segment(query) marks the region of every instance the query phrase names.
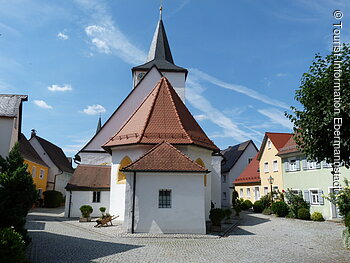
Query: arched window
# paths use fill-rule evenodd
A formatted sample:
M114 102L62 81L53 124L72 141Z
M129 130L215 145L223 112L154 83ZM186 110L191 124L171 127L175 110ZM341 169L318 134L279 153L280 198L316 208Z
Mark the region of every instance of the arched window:
M205 165L201 158L198 158L195 162L204 168L205 168ZM204 174L204 185L206 188L207 184L207 174Z
M126 175L122 172L120 170L125 167L132 163L132 160L127 156L125 156L121 161L119 167L117 179L117 183L120 184L125 184L126 182Z

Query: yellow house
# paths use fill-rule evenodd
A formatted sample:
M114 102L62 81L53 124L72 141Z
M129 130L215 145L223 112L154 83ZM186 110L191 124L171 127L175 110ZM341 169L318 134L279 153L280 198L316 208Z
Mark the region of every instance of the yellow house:
M271 186L269 178L273 179L272 187L275 191L279 190L283 190L282 164L282 159L277 155L280 148L282 148L293 135L292 133L274 133L266 132L257 158L259 162L259 166L261 183L261 191L263 196L270 192Z
M20 151L25 163L28 166L27 171L32 175L34 183L39 193L39 199L43 198L43 197L42 193L46 191L47 180L48 178L48 173L49 169L45 162L43 161L35 150L23 134L20 135L19 145Z

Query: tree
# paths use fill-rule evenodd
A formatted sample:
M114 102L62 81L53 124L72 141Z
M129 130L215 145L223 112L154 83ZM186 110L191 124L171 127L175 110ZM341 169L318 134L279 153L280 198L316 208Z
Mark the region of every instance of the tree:
M350 144L350 49L349 45L343 45L341 50L336 50L325 57L317 54L308 72L303 74L300 87L296 92L295 99L303 105L303 109L298 109L292 106L293 113L285 115L294 123L295 140L298 145L300 150L305 154L308 159L320 162L326 159L328 163L343 162L349 168Z
M19 151L19 146L17 142L10 152L6 160L0 156L0 209L1 213L0 220L0 228L10 227L14 227L15 231L21 234L26 242L28 243L30 239L27 235L27 232L25 228L25 220L29 210L37 199L38 195L37 191L33 182L32 176L27 171L27 165L23 163L23 159Z

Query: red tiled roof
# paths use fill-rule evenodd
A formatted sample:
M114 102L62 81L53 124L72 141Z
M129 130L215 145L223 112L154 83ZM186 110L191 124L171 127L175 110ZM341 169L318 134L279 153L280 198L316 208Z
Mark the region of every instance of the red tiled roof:
M93 189L106 190L110 190L110 184L111 168L110 166L94 165L88 165L80 164L75 170L73 175L66 187L67 190L89 190Z
M259 153L257 153L257 154L253 159L238 177L233 183L236 185L238 184L251 183L259 183L261 182L259 170L259 161L257 158Z
M284 146L289 139L293 137L294 134L292 133L273 133L267 132L266 134L270 140L271 140L273 144L277 149L278 150Z
M209 173L206 169L192 160L187 156L170 144L166 142L162 142L157 145L137 160L131 164L122 169L122 171L132 171L155 172L188 172L205 173Z
M276 133L266 132L262 143L260 148L260 152L258 156L258 160L260 160L263 150L267 142L267 139L270 139L272 143L276 148L278 150L283 147L294 134L292 133Z
M167 79L163 76L156 86L141 104L131 117L115 135L102 146L108 151L110 147L137 143L150 144L157 144L163 141L166 141L172 144L193 144L216 151L219 151L218 147L210 140L195 120Z
M283 147L279 149L278 155L290 153L299 152L299 149L296 147L298 146L294 139L294 137L292 136Z

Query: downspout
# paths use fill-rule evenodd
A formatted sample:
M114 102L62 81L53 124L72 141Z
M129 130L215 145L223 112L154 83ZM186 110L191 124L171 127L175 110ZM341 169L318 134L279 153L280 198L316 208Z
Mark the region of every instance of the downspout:
M59 172L61 173L55 174L53 186L53 190L55 191L56 177L59 175L63 174L63 171Z
M68 214L68 218L70 218L71 208L72 201L71 203L72 197L72 191L68 191L70 192L69 199L69 204L68 209L69 207Z
M134 227L135 213L135 198L136 182L136 171L134 171L133 182L133 188L132 205L132 221L131 232L133 235L134 231Z

